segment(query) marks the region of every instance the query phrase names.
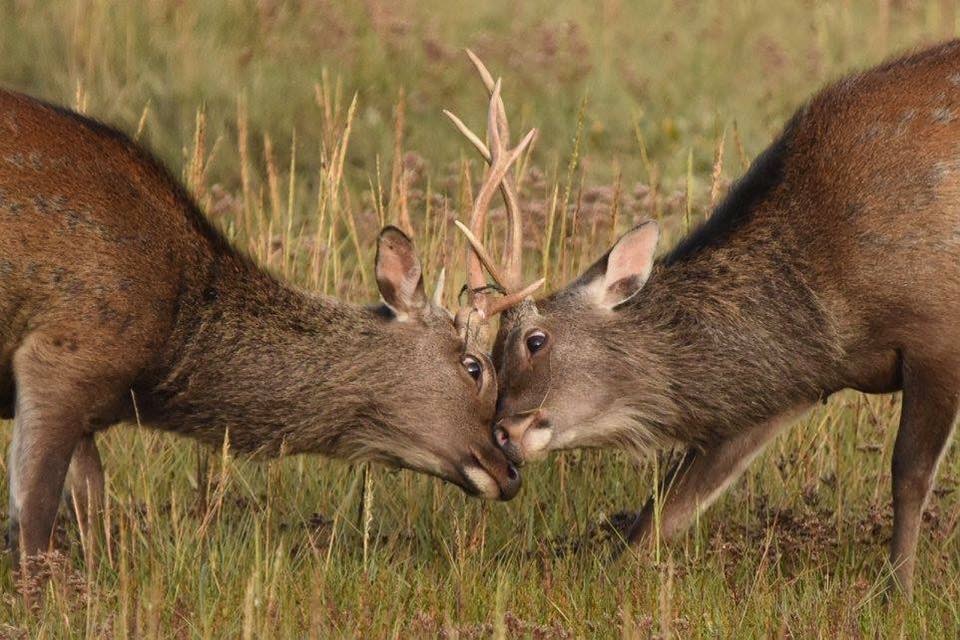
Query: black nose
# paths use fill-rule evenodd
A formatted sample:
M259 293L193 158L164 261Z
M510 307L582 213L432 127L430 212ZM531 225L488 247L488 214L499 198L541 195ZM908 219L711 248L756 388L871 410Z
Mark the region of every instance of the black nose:
M506 480L500 487L501 493L501 500L507 501L516 496L520 489L522 484L522 478L516 466L512 463L507 463Z

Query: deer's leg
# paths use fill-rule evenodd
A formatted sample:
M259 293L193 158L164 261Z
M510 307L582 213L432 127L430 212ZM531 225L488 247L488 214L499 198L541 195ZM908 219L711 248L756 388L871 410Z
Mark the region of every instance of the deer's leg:
M805 408L791 411L768 421L753 426L707 450L690 450L667 474L661 484L660 493L659 532L665 538L671 538L684 531L701 511L707 508L735 480L739 477L752 461L780 431L802 413ZM628 540L631 545L636 545L649 538L657 525L656 502L651 498L630 528Z
M911 361L906 355L903 366L903 394L900 425L893 452L892 471L894 521L889 560L893 566L892 585L897 587L909 598L912 594L916 550L924 505L931 490L938 465L948 444L960 404L960 376L956 360L943 363Z
M67 486L68 490L65 494L71 511L75 514L81 534L92 554L96 550L98 526L100 519L104 496L104 478L101 460L93 434L82 436L74 449L67 474Z
M18 431L15 424L7 455L8 485L8 528L6 532L6 547L10 552L14 565L19 564L20 516L20 504L17 498L19 492L14 484L18 476L15 467L18 458L13 454L18 447L17 437Z
M83 485L92 489L83 501L85 507L96 502L101 485L98 460L91 435L93 425L109 423L116 414L119 380L112 368L114 363L92 339L89 347L42 335L33 335L24 342L14 355L13 366L16 385L15 421L13 439L9 450L10 530L9 542L16 562L48 550L68 468L78 444L89 438L78 450L77 474L85 476Z
M8 541L16 564L28 557L48 550L64 480L73 450L80 436L78 423L75 416L56 407L30 403L26 390L19 392L13 437L9 454L10 528Z

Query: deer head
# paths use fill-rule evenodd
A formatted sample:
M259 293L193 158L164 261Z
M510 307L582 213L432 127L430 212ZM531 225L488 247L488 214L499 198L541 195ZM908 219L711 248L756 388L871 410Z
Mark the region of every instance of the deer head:
M367 375L367 392L376 394L381 419L372 422L390 424L381 431L373 431L356 443L357 451L345 455L356 458L375 459L435 475L458 485L472 495L508 500L518 492L521 481L516 468L505 460L492 439L489 426L495 410L496 396L496 375L488 354L468 341L453 323L451 313L441 306L443 276L442 272L432 300L426 295L421 266L411 240L396 227L387 227L380 233L376 262L376 277L381 295L391 317L385 332L361 359L394 371L381 371L381 377L389 383L380 393L374 390Z
M536 302L529 300L503 316L491 357L498 368L499 396L495 438L515 463L540 458L550 450L618 444L650 445L636 441L652 436L628 428L636 422L636 406L624 404L623 399L644 396L643 412L654 412L666 394L657 384L654 373L659 369L656 350L646 350L643 331L630 322L630 302L638 295L651 273L659 232L656 224L649 221L624 234L617 243L578 278L560 290ZM647 378L643 384L637 384L637 372L647 372Z

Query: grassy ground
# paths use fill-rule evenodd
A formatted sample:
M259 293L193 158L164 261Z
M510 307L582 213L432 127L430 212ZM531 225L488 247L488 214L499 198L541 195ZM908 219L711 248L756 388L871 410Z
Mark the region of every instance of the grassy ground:
M144 140L188 183L212 218L259 261L304 286L359 301L372 299L372 243L383 220L411 224L431 275L446 264L450 292L462 284L462 242L450 229L480 168L438 111L449 106L479 127L484 97L458 48L472 46L504 80L505 98L516 129L537 125L543 131L524 171L523 200L529 224L528 269L546 272L551 287L564 281L638 218L658 217L673 240L698 219L810 91L850 69L876 63L894 51L950 36L958 24L951 2L928 0L817 2L546 2L312 2L43 2L0 0L0 83L84 110ZM526 470L523 494L510 504L483 504L414 474L303 457L266 463L232 458L176 438L121 426L100 437L109 476L108 544L97 565L87 562L71 527L61 531L65 556L40 610L27 611L14 593L8 560L0 561L0 637L560 637L955 637L960 629L960 547L958 543L960 456L948 454L926 516L914 606L887 605L879 595L890 523L888 466L899 408L898 398L842 394L807 417L774 445L682 541L607 563L614 532L645 499L659 466L613 453L572 453Z

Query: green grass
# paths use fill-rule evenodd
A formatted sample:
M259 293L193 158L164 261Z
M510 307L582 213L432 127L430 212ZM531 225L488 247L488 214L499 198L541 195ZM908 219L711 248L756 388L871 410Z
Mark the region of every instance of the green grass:
M138 136L186 181L218 225L266 266L304 286L359 301L373 300L372 251L377 227L409 214L430 277L446 264L450 302L462 282L463 241L452 231L452 218L463 215L463 162L476 180L481 167L439 112L450 107L478 128L484 113L483 93L459 48L473 47L504 80L504 94L514 129L542 128L522 185L531 243L526 262L531 275L545 264L550 287L560 285L638 218L658 217L672 241L707 210L715 181L722 192L804 98L832 77L955 32L957 16L940 0L815 2L523 2L363 2L41 2L0 0L0 83L83 110ZM914 605L886 604L879 593L890 531L889 461L899 408L898 399L841 394L781 438L681 541L609 563L613 523L643 504L658 468L613 452L564 454L525 470L524 492L509 504L483 504L431 479L375 467L367 469L311 457L269 462L236 459L173 437L122 426L100 436L108 475L108 544L96 566L86 562L72 527L62 533L66 557L39 610L27 611L15 592L7 558L0 562L0 637L549 637L955 637L960 629L960 546L957 541L959 456L948 454L925 522ZM718 147L724 150L719 182L712 177ZM7 447L11 429L2 427L0 446Z

